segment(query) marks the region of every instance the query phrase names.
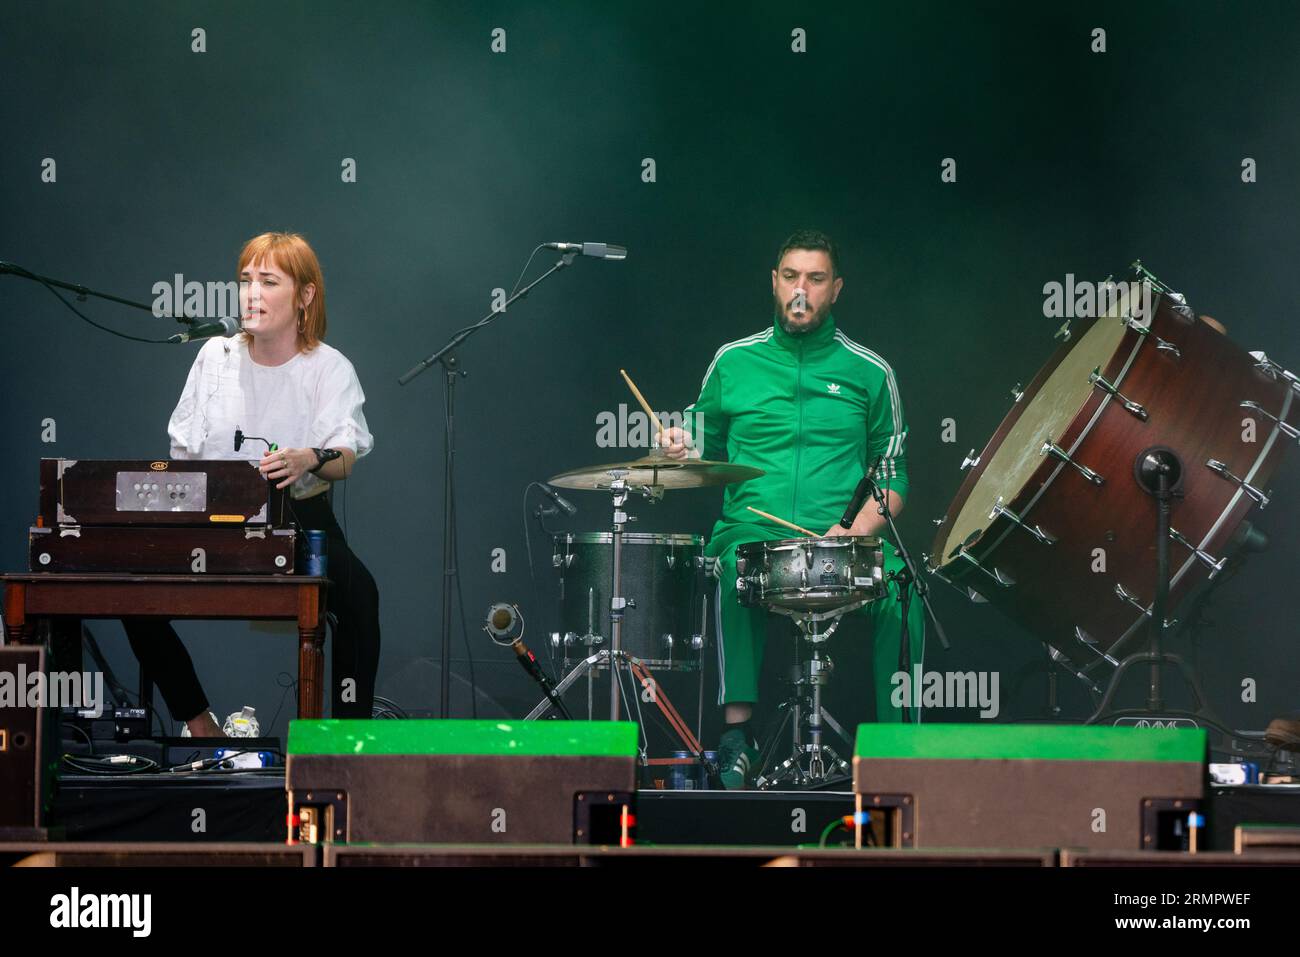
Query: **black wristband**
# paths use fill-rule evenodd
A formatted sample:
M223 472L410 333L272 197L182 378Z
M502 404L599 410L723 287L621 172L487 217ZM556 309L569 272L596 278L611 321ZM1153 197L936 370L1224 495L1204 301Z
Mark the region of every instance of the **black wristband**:
M341 457L342 453L334 449L326 449L314 448L313 450L318 460L318 464L313 468L309 470L312 474L316 473L328 462Z

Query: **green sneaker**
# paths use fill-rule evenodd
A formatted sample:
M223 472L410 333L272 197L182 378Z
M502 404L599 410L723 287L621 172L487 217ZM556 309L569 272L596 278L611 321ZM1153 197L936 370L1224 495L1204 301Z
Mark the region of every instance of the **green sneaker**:
M720 738L718 750L718 764L723 787L729 790L743 790L751 786L759 770L757 764L759 753L757 749L749 745L742 731L733 729L724 733Z

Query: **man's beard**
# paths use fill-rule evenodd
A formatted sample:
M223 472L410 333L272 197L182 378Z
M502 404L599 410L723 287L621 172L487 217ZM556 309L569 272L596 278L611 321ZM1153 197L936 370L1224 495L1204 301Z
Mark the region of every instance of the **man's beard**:
M783 303L774 295L774 312L776 320L787 334L794 336L800 336L807 335L817 330L823 323L830 312L830 303L826 303L822 308L814 312L810 322L797 328L790 325L786 312L787 303Z

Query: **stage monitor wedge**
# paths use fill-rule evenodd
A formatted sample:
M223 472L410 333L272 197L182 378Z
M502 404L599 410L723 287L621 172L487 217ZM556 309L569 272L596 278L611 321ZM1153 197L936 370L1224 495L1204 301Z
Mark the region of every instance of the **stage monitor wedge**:
M1083 726L931 723L922 725L864 724L858 727L853 765L857 810L886 809L893 811L890 845L924 848L998 847L1005 848L1064 847L1100 850L1194 849L1205 841L1192 814L1200 811L1206 793L1207 735L1201 728L1150 729Z
M500 844L585 842L577 833L590 818L588 803L610 804L611 796L626 795L629 803L636 786L637 726L629 722L478 720L344 720L293 720L289 730L286 771L291 839L314 843L447 843Z

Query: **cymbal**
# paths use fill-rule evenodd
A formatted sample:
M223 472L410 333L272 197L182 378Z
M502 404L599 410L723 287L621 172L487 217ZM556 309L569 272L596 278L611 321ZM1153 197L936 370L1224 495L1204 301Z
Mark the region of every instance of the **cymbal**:
M662 455L649 455L642 458L624 462L592 466L563 472L549 479L548 484L563 488L586 490L608 490L616 472L625 472L624 479L631 487L646 486L670 489L715 486L750 480L766 474L761 469L733 463L695 459L675 460Z

